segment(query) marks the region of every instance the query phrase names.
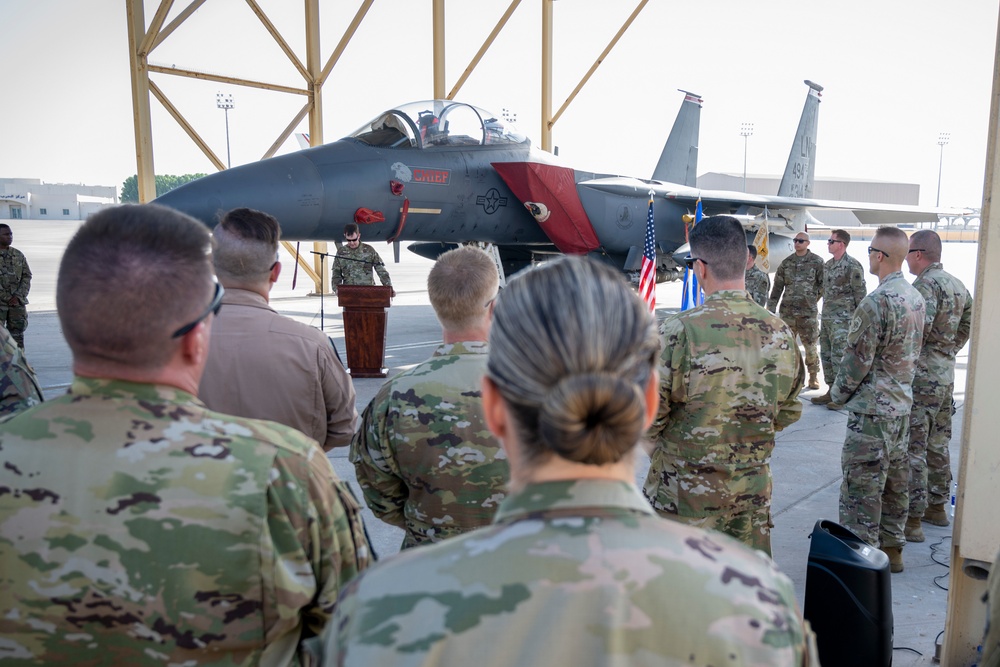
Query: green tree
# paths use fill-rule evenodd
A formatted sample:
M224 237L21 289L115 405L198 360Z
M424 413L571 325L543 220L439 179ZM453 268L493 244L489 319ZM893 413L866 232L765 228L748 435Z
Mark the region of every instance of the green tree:
M196 174L174 175L155 175L156 195L160 196L180 186L207 175L203 173ZM121 203L139 203L137 175L132 175L123 182L121 190Z

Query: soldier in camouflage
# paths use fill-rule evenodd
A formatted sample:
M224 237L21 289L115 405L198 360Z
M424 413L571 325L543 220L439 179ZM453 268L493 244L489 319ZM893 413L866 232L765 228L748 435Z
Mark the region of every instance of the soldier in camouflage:
M887 552L892 572L903 571L902 549L905 544L904 529L907 514L909 470L907 452L914 369L920 350L925 311L924 299L903 277L900 268L909 246L905 232L893 227L880 227L869 246L869 271L880 278L879 286L864 298L852 318L847 344L831 392L832 401L845 406L849 413L842 459L843 478L840 493L839 509L840 523L874 546Z
M0 327L0 419L16 413L40 403L44 400L39 384L34 372L24 357L23 351L19 348L5 328Z
M799 420L802 408L797 396L805 379L800 356L788 326L748 298L739 266L744 266L747 251L742 228L734 218L720 216L703 219L692 231L690 239L693 268L707 295L703 305L667 318L659 328L662 337L660 407L649 435L655 446L643 492L655 510L664 516L701 527L717 529L770 554L770 503L772 483L769 464L776 432Z
M910 417L909 462L910 469L908 518L905 531L907 541L921 542L924 538L920 520L936 525L949 525L945 506L949 499L951 472L949 448L951 437L952 407L956 355L969 339L971 329L972 303L971 295L962 282L944 270L941 261L942 244L939 235L931 230L919 230L910 237L907 262L910 273L917 277L912 286L924 297L926 308L921 351L917 361L913 384L913 404Z
M487 341L494 298L498 289L498 272L491 258L478 248L464 247L440 255L428 277L428 294L442 327L443 343L427 361L394 377L381 388L363 414L361 427L352 441L350 455L367 503L377 517L406 531L402 549L439 541L490 523L504 495L509 472L505 455L483 421L480 385L486 366Z
M332 274L332 290L335 295L340 284L353 285L374 285L372 270L377 274L383 286L391 287L391 279L379 254L372 246L361 242L360 229L356 223L348 223L344 229L345 244L339 248L333 263Z
M753 245L748 245L748 254L747 267L745 273L745 281L746 289L752 300L762 307L766 307L768 296L770 289L770 279L768 274L757 267L755 261L758 253L757 248Z
M108 208L89 217L69 243L61 263L57 286L58 315L73 357L75 379L66 395L19 413L0 426L0 663L65 664L300 665L300 641L324 630L342 586L366 566L370 555L357 505L315 441L279 424L210 412L194 395L205 362L212 320L224 290L213 284L209 231L198 222L170 209L149 205Z
M835 229L827 241L828 250L833 256L823 266L823 302L820 332L820 355L825 383L830 387L836 376L836 370L845 349L852 316L867 293L864 271L859 261L846 253L851 237L845 230ZM831 403L829 388L824 395L812 397L811 402L837 410L843 406Z
M816 346L819 335L818 320L818 302L822 295L823 281L823 259L808 249L810 242L808 233L798 232L794 239L795 252L782 261L775 273L773 286L767 307L772 312L778 312L795 336L800 339L805 350L805 361L809 374L808 389L819 389L818 373L820 364ZM780 312L777 307L780 299Z
M28 296L32 274L23 253L11 246L13 239L11 228L6 224L0 224L0 324L6 328L20 348L24 350L24 332L27 326L27 312Z
M504 500L492 525L429 547L412 550L371 569L349 585L327 630L324 660L326 665L489 665L493 667L532 665L602 666L607 665L817 665L814 636L797 611L793 587L769 559L726 536L658 518L633 483L636 445L656 412L658 384L655 368L658 345L654 323L644 303L613 269L583 257L563 257L517 275L498 298L483 393L484 415L510 459L511 495Z

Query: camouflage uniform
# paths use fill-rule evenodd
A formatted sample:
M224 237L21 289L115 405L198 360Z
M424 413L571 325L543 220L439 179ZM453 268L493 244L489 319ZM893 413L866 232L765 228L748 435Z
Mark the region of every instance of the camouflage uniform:
M745 279L746 289L750 295L751 299L761 306L766 308L768 296L770 289L770 279L768 274L760 269L754 264L750 269L745 272Z
M27 296L29 291L32 274L23 253L11 246L6 249L0 249L0 324L7 328L18 345L23 349L24 345L23 335L27 325L27 311L25 306L28 302ZM20 300L20 304L16 306L9 305L9 300L16 296Z
M323 631L342 586L368 564L369 550L355 501L316 443L284 425L212 413L192 395L173 387L77 377L66 395L23 412L0 425L0 557L0 658L43 664L297 665L300 639Z
M5 328L0 327L0 419L38 404L44 400L37 378L25 359L22 351Z
M367 503L377 517L406 531L402 549L440 540L489 524L504 496L509 472L505 454L485 424L482 411L480 383L485 371L488 347L486 342L471 341L441 345L429 360L393 378L383 386L363 413L362 423L351 444L350 456Z
M767 307L771 312L780 312L781 317L789 327L794 335L800 339L805 350L805 361L810 377L817 377L819 370L819 359L816 348L819 333L818 328L818 302L822 294L823 284L823 260L815 253L808 251L802 257L792 254L782 261L775 273L773 286ZM779 298L781 302L779 311L777 310Z
M335 295L339 284L352 285L374 285L372 269L376 272L383 286L391 286L391 280L380 255L372 246L361 242L356 249L346 245L341 246L337 253L333 263L332 274L332 290Z
M912 286L923 296L926 306L926 315L923 328L923 342L917 363L913 384L913 405L910 418L909 463L910 467L909 500L909 516L922 517L929 504L940 505L948 502L951 478L950 446L955 362L956 355L969 339L971 327L972 298L963 283L943 270L941 263L932 263L919 274Z
M534 483L503 501L493 526L432 546L407 552L370 570L347 587L327 631L324 659L326 665L487 665L494 667L533 665L569 665L574 667L680 665L818 665L814 635L799 615L792 584L770 560L727 537L658 518L632 484L608 479Z
M801 358L788 328L782 321L751 301L745 292L720 291L706 297L704 305L667 318L661 326L660 407L648 435L655 445L643 493L658 513L669 518L725 532L750 545L770 553L770 513L771 479L769 464L776 432L797 421L803 408L797 398L804 380Z
M911 383L920 349L925 310L923 298L903 277L902 272L896 271L885 277L874 291L865 297L852 318L847 345L831 391L831 399L849 410L848 427L842 457L843 478L840 493L840 523L874 546L901 547L905 544L903 529L907 517L909 469L907 463L907 444L909 440L909 416L912 403Z
M836 376L836 370L845 349L852 316L867 293L864 270L860 262L846 253L839 261L831 258L824 264L823 275L823 302L820 332L820 354L825 382L830 386Z

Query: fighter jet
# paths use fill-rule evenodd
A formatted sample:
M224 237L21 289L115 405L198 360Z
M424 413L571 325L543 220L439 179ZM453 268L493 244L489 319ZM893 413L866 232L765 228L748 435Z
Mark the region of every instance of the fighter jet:
M701 97L687 91L651 180L582 171L561 165L555 156L534 147L526 136L500 117L470 104L448 100L419 101L383 112L347 137L325 145L229 169L186 184L158 198L155 202L186 212L211 227L231 208L249 207L268 212L280 220L285 240L340 240L345 223L359 222L365 239L392 242L410 241L409 250L432 259L461 243L478 242L495 246L507 275L556 253L590 255L637 277L641 264L650 192L653 198L658 280L676 279L682 272L674 256L686 243L686 227L700 198L706 215L724 213L737 216L751 235L763 225L769 232L774 260L791 251L790 238L812 221L810 208L852 209L862 222L894 224L936 220L937 214L912 207L811 200L815 160L818 106L822 87L806 80L809 92L777 197L696 188L696 177Z

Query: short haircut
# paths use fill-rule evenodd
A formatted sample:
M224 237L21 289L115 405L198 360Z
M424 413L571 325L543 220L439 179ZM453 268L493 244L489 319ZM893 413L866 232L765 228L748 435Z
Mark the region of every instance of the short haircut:
M357 223L352 222L345 225L343 233L345 237L352 236L356 234L360 235L360 229Z
M3 229L10 230L11 230L11 228L8 224L4 223L0 223L0 230L5 230Z
M618 271L587 257L565 256L518 273L498 297L490 336L487 375L511 410L512 420L527 461L538 463L554 456L596 466L618 461L631 452L642 436L646 403L645 392L660 349L654 321L647 307Z
M483 251L473 246L463 246L440 255L429 273L427 281L429 299L442 326L449 331L462 331L481 324L486 315L486 305L497 293L499 281L498 269L492 258Z
M173 332L198 317L212 300L213 289L210 236L207 228L189 216L162 206L147 204L118 206L104 209L90 216L71 239L63 255L57 280L56 304L64 335L76 359L87 358L145 369L161 368L169 361L179 343L171 338Z
M942 253L942 242L940 236L933 230L926 229L914 232L910 237L910 245L917 248L923 249L923 255L932 262L940 262Z
M880 250L887 254L891 263L901 265L908 251L909 245L909 239L904 231L894 226L880 226L877 230L873 238L873 245L878 244Z
M748 245L747 248L750 257L754 259L756 259L756 258L758 254L757 248L753 245Z
M851 239L850 234L846 231L842 229L835 229L831 231L831 236L843 242L845 247L850 243Z
M274 217L266 213L248 208L237 208L226 213L213 231L214 248L213 259L217 276L224 285L235 284L255 284L267 281L272 267L276 261L280 236L280 225Z
M688 236L693 256L703 259L708 269L717 279L725 281L741 278L745 275L748 250L746 235L741 224L734 217L721 215L705 218L694 226Z

